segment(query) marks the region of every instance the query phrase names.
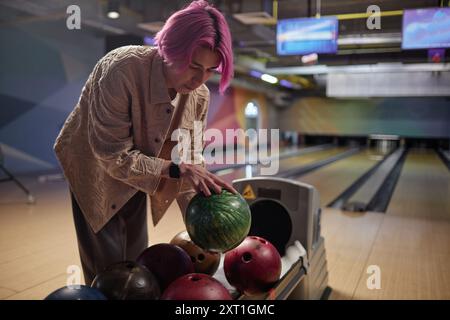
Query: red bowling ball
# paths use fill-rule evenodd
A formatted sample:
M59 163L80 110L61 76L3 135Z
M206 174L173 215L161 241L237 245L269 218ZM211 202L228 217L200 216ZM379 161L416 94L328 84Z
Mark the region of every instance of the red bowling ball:
M224 263L224 269L225 275L229 283L242 293L249 295L259 294L267 291L279 280L281 273L281 258L276 248L269 242L261 237L253 236L248 236L239 246L225 254Z
M147 268L154 274L158 281L162 292L166 289L168 285L179 277L194 272L194 265L189 256L183 249L175 245L164 243L156 244L144 250L137 259L137 262L143 265Z
M200 273L193 273L180 277L169 285L161 297L162 300L233 300L228 290L216 279L208 275Z

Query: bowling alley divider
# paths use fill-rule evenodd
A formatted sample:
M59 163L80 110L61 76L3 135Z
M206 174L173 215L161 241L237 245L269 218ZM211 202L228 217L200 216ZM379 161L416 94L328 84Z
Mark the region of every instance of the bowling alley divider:
M402 319L412 316L428 318L432 315L445 314L450 306L450 301L435 301L431 300L421 301L412 300L358 301L303 300L245 301L141 301L134 300L124 301L71 301L55 300L51 301L12 300L8 301L0 301L0 307L4 315L4 319L18 319L31 313L33 317L44 316L46 320L54 316L60 319L65 317L79 319L109 319L109 317L123 319L132 319L139 318L165 320L210 319L224 319L293 320L324 316L333 316L342 315L348 319L352 317L361 319L370 316L379 319L385 319L389 315L398 312Z

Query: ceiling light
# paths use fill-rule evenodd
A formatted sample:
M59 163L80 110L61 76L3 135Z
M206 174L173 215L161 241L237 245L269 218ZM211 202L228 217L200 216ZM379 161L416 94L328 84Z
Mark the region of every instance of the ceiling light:
M318 57L317 53L311 53L313 54L304 55L301 59L302 63L307 64L317 62L318 58Z
M111 11L107 13L107 17L111 19L116 19L120 17L120 13L115 11Z
M110 0L108 1L107 10L107 17L111 19L116 19L120 17L120 5L119 1L115 0Z
M271 75L267 74L262 74L261 77L262 80L272 84L274 84L278 82L278 79L275 77Z

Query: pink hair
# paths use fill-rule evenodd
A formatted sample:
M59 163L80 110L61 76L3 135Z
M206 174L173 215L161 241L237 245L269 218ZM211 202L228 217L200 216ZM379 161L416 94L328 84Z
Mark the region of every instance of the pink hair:
M233 76L233 56L231 35L226 21L222 13L215 8L206 1L202 0L194 1L193 2L185 8L176 12L169 17L164 26L156 35L155 40L158 47L159 54L167 61L172 64L175 62L181 65L181 71L187 69L191 61L194 50L199 46L205 46L218 53L220 58L220 64L218 70L221 74L219 90L222 95L229 85Z

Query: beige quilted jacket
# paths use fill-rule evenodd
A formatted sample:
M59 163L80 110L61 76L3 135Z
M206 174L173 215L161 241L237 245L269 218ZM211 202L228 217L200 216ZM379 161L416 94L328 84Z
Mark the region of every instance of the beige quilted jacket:
M93 231L97 233L138 190L145 192L150 195L151 212L154 226L158 223L175 198L183 214L195 192L186 182L161 177L163 158L167 159L167 142L170 138L171 129L181 128L190 130L192 143L194 139L193 125L195 120L203 121L202 133L205 129L209 97L209 91L205 85L180 98L180 103L176 108L172 105L164 79L162 59L154 48L143 46L125 46L112 51L99 60L83 88L78 103L67 119L54 145L54 149L70 187ZM202 159L201 150L193 150L193 156Z

